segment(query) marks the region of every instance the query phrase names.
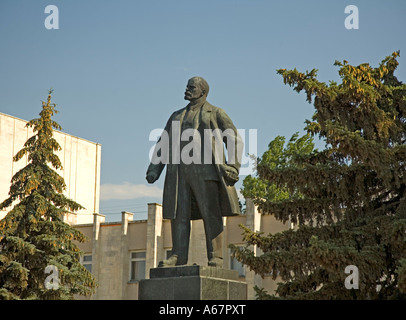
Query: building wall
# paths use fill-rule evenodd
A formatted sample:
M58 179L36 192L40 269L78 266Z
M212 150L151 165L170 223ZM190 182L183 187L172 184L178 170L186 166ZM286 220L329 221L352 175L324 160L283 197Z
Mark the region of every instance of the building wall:
M92 272L95 276L99 285L94 295L88 299L103 299L113 300L118 299L138 299L138 286L139 280L130 280L131 262L131 253L146 253L142 261L145 268L142 278L149 279L149 270L158 266L159 261L165 259L167 252L172 246L170 220L162 220L162 205L151 202L148 206L148 220L133 221L133 213L123 212L121 222L106 223L104 215L94 214L94 223L85 225L76 225L75 227L87 235L92 234L90 242L78 245L84 253L92 255ZM243 224L254 230L269 233L279 232L289 228L289 224L283 224L275 220L272 216L259 214L252 202L247 199L247 213L242 215L223 218L224 227L223 246L224 268L231 268L231 262L229 244L245 246L242 236L242 231L238 224ZM198 220L192 222L188 264L207 265L207 260L204 231L202 221ZM244 275L240 277L240 281L246 281L248 285L248 299L255 299L254 285L265 288L269 292L274 292L278 279L274 280L269 276L262 278L244 266ZM256 254L262 254L258 248L252 247Z
M63 169L57 172L64 178L66 185L65 195L85 207L76 214L69 215L66 219L71 223L91 223L93 219L93 213L99 212L100 178L101 145L64 133L58 131L54 131L54 137L60 145L62 150L56 153L60 159ZM16 172L28 164L28 161L26 156L17 162L13 162L13 156L22 148L24 144L33 134L32 128L26 128L26 121L1 113L0 114L0 202L7 198L11 183L11 179ZM4 218L8 211L4 210L0 212L0 219ZM7 208L9 211L12 207Z

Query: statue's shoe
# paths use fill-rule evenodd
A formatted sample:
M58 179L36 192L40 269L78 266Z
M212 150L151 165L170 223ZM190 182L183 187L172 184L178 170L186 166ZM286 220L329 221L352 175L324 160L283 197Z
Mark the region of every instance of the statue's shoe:
M176 255L172 255L166 260L160 261L158 265L158 267L172 267L176 266L177 260L178 260L178 256Z
M211 261L208 262L208 266L220 268L223 268L223 259L221 258L215 257L209 260Z

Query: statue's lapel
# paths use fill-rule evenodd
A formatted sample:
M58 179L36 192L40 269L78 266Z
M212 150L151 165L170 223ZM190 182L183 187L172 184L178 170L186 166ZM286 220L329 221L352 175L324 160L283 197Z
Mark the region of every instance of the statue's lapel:
M212 105L211 105L207 102L206 101L202 108L200 117L201 123L205 129L210 129L211 126L210 125L211 114L213 107ZM197 128L199 124L195 124L195 126L193 127Z
M176 114L172 120L173 121L178 121L180 122L180 126L181 126L183 119L186 113L187 108L185 108L187 107L183 108L180 112Z

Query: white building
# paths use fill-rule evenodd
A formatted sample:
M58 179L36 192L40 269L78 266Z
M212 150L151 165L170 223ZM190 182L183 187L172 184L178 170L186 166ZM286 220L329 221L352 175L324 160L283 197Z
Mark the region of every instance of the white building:
M100 179L101 145L61 132L54 130L54 137L63 149L56 153L61 161L63 169L57 171L64 179L67 187L64 193L66 196L82 205L85 209L79 211L75 214L69 215L66 220L72 223L88 223L93 221L93 213L99 213ZM16 172L28 164L27 156L16 162L13 161L13 156L22 148L24 144L33 134L32 128L26 128L27 121L8 115L0 113L0 202L4 201L8 196L11 184L11 179ZM12 207L10 207L5 210L0 210L0 219L2 219Z

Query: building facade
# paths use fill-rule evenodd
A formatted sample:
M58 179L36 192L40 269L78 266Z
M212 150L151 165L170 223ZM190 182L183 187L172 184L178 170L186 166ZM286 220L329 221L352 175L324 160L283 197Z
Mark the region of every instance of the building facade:
M170 221L162 218L162 205L151 202L148 206L148 220L133 221L133 214L128 212L122 212L122 220L118 222L105 222L105 216L98 214L94 214L94 221L90 224L75 225L75 227L88 237L90 241L78 245L84 253L83 258L83 263L95 276L99 285L95 294L88 299L129 300L138 299L138 285L140 280L149 278L149 269L157 267L159 261L168 257L171 253L172 245ZM223 218L224 229L223 244L223 258L224 268L238 270L241 281L247 282L248 299L255 299L254 285L265 288L269 292L273 292L279 279L272 280L271 276L260 277L231 257L229 244L245 246L242 236L242 231L239 225L243 224L254 230L273 234L288 229L289 225L275 220L273 216L259 214L251 201L247 200L246 214ZM202 220L194 220L192 223L188 265L196 264L207 266L207 261L204 230ZM254 247L255 254L260 254L259 249Z
M97 143L92 142L58 131L54 130L54 137L63 150L56 152L64 169L56 171L64 178L66 185L66 189L64 193L67 197L79 203L85 208L76 213L66 216L66 221L73 223L89 223L93 221L93 213L99 212L100 182L101 145ZM13 162L13 157L18 151L22 149L24 144L33 134L32 128L26 128L27 121L8 115L0 113L0 202L6 199L10 188L13 175L28 164L27 156L21 159L17 162ZM0 210L0 219L2 219L12 207L10 207L6 210Z

